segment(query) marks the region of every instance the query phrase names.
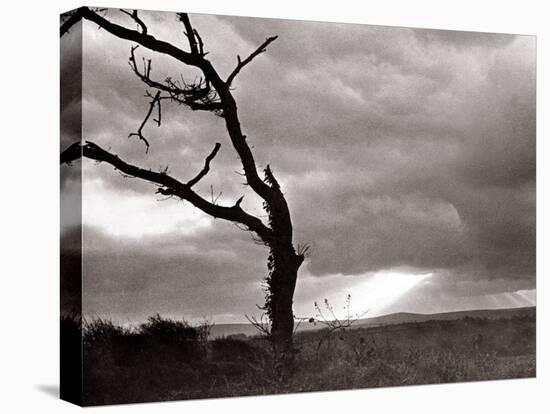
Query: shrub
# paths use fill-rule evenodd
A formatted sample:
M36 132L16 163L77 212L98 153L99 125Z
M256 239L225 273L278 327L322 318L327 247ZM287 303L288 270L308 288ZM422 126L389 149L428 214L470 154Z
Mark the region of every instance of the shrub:
M201 332L196 328L187 323L185 320L180 321L164 318L158 314L154 316L149 317L147 321L139 326L137 335L141 338L134 338L134 342L142 341L144 347L147 352L154 353L153 357L163 359L176 360L184 362L194 362L202 360L206 357L206 350L203 345Z
M256 361L264 358L267 356L264 350L254 346L250 342L232 338L217 338L211 341L212 359L214 361L232 361L237 360Z
M83 340L85 345L94 346L108 346L117 338L128 333L121 327L106 319L97 318L90 321L84 321L83 328Z

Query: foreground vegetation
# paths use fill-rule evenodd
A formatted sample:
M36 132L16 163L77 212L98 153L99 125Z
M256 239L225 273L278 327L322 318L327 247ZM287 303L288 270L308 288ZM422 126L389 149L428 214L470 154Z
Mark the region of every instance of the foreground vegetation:
M297 349L293 373L290 379L282 380L276 363L271 357L269 342L260 336L246 339L226 338L209 339L209 325L193 327L183 321L176 321L156 316L136 328L128 329L100 319L83 323L84 404L89 405L298 392L418 384L426 384L531 377L535 376L535 313L493 320L467 317L460 320L407 323L377 327L299 332L294 339ZM62 323L63 332L76 335L79 324L74 319L66 318Z

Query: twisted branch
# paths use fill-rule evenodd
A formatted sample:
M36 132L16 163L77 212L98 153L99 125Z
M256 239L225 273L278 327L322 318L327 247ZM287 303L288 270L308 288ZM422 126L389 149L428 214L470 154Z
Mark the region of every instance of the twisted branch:
M267 38L264 43L263 43L253 52L244 60L242 61L240 55L237 56L237 65L227 79L226 83L229 87L232 83L232 82L239 72L257 56L266 51L267 46L278 38L278 36L273 36Z
M128 134L128 138L136 136L145 143L146 147L146 154L148 152L150 145L147 139L143 136L142 131L144 127L148 121L156 104L158 107L158 119L152 119L157 123L157 127L161 125L161 113L160 96L161 92L157 91L156 95L154 96L149 105L149 109L144 119L136 132Z
M187 184L181 182L164 172L157 172L144 169L128 163L124 161L116 155L105 150L93 142L85 141L85 143L75 142L61 153L61 163L68 163L83 156L99 162L106 162L124 174L151 182L161 187L156 192L168 196L175 196L190 203L210 216L242 224L247 230L255 232L265 243L271 242L273 237L271 229L264 225L261 220L245 212L240 206L241 198L232 206L221 206L210 202L200 196ZM209 158L213 158L211 153Z
M66 13L65 16L70 16L63 22L62 23L60 29L60 36L62 36L67 33L68 33L71 28L78 22L81 20L82 16L82 9L80 8L70 12Z
M187 182L187 186L190 188L196 184L209 172L210 168L210 163L212 160L217 154L221 146L221 144L220 143L216 143L214 148L213 150L205 160L205 164L203 168L194 178ZM239 205L242 198L237 202L237 205Z

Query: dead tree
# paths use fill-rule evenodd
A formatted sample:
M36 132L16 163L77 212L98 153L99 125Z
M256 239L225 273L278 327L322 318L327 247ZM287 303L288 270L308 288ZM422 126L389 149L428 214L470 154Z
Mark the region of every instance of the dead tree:
M165 101L178 103L193 110L207 111L223 118L232 145L239 157L247 184L261 199L268 218L267 223L245 211L240 205L243 197L239 198L233 205L223 206L202 197L193 188L209 171L211 162L220 148L219 142L206 158L203 168L189 181L185 182L168 175L167 171L157 172L142 168L127 162L89 140L72 144L61 155L61 163L68 163L82 156L100 162L106 162L124 174L157 184L157 193L187 201L210 216L230 221L253 233L255 239L269 248L268 269L264 309L271 323L270 335L274 345L276 356L287 362L291 361L293 352L292 338L294 324L293 299L299 266L303 263L306 249L295 249L293 242L293 229L288 205L282 190L269 165L263 170L263 178L259 175L254 157L241 128L236 102L231 90L232 82L253 59L264 52L277 36L269 37L245 59L237 55L237 64L227 78L223 79L206 56L202 38L192 26L187 14L178 12L177 17L184 27L189 47L187 51L152 36L136 10L131 12L123 10L136 25L137 29L130 29L107 20L99 11L84 7L75 11L61 24L61 36L68 32L73 25L82 19L92 22L115 37L129 41L137 45L131 47L129 62L132 71L145 84L156 92L147 94L151 100L147 114L137 131L130 134L143 142L147 150L150 144L141 130L153 115L158 115L153 119L159 126L161 122L161 103ZM138 65L135 53L138 46L172 57L182 64L200 69L203 78L195 82L175 81L171 78L161 81L152 78L150 59Z

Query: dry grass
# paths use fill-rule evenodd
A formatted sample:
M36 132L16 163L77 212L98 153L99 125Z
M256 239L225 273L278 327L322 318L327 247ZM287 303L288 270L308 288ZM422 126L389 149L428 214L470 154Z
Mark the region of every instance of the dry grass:
M84 403L87 405L300 392L357 388L535 377L535 315L507 319L489 320L468 318L454 321L438 321L332 331L327 339L327 331L311 331L297 334L295 340L298 352L292 377L283 381L278 375L269 353L269 344L261 337L242 340L224 338L210 340L197 328L183 322L154 317L137 329L127 330L103 320L84 324Z

